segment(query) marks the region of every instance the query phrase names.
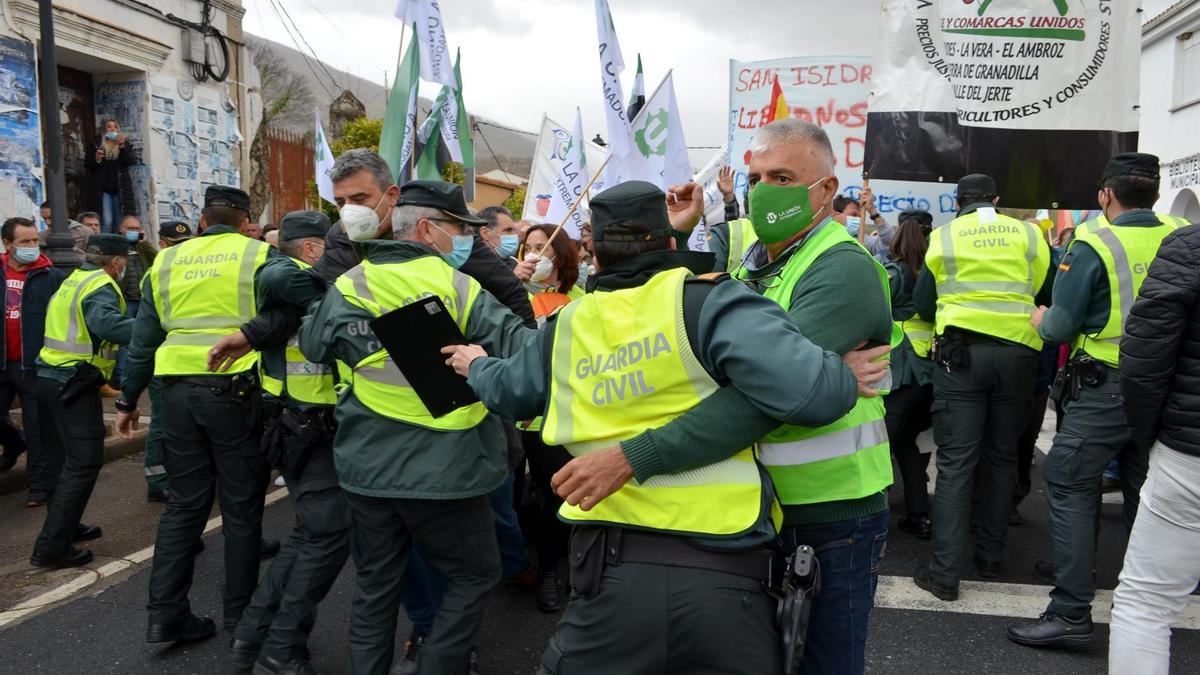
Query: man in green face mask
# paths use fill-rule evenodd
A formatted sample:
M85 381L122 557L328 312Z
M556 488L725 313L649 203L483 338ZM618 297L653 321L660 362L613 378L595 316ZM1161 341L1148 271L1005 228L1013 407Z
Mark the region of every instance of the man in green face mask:
M761 127L751 148L749 218L729 223L728 256L719 255L733 274L784 308L805 337L824 349L843 354L864 345L895 344L886 272L831 216L833 199L838 191L833 152L827 135L817 126L790 118ZM815 548L821 566L822 588L813 605L801 671L806 672L863 672L865 658L866 626L873 601L874 573L887 537L887 488L893 480L881 397L860 397L852 412L830 425L817 428L765 426L758 457L770 472L784 510L783 542L788 549L804 543ZM760 424L749 412L735 406L710 411L704 401L688 414L654 432L656 444L710 441L724 431L704 425L709 438L690 437L686 425L709 417L739 428ZM693 213L700 197L694 184L673 188L667 204L674 229L685 230L699 217Z

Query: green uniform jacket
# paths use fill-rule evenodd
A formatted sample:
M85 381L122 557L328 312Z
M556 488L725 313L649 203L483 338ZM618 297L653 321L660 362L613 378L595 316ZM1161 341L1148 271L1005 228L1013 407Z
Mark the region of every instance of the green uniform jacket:
M150 283L150 278L147 274L142 281L142 297L134 325L132 341L129 346L121 383L121 399L131 404L136 404L154 372L154 356L156 351L166 338L168 332L163 329L157 310ZM210 225L198 236L237 233L237 229L228 225ZM271 247L268 254L268 259L285 256L275 248ZM255 272L255 288L256 287L265 265ZM231 328L231 334L236 328Z
M749 446L782 422L815 426L827 424L847 413L856 403L857 383L838 355L815 348L796 329L777 304L748 291L741 283L727 281L712 286L699 308L696 330L688 329L688 339L698 360L715 380L725 386L690 411L657 431L646 432L621 444L638 481L720 461ZM549 391L549 348L556 323L549 321L538 337L508 360L478 359L472 364L469 382L489 408L503 415L523 419L544 413ZM659 252L639 256L602 271L594 280L594 288L601 291L640 286L656 273L683 266L701 274L712 265L707 254Z
M913 301L920 316L928 322L936 324L937 286L932 272L926 266L918 277L916 286L913 292ZM1049 269L1044 282L1034 299L1035 305L1050 305L1052 290L1055 283L1055 272L1057 265L1051 254ZM982 208L995 206L990 202L981 202L971 204L963 208L958 212L957 216L961 217ZM998 338L992 338L1000 341L1007 342Z
M450 432L433 430L385 418L361 404L351 389L341 395L335 411L339 426L333 447L340 485L350 492L373 497L423 499L460 499L487 494L498 487L508 475L506 434L501 419L489 414L479 425L466 431ZM338 288L330 287L311 315L305 317L298 337L304 357L317 364L335 360L354 365L381 348L367 325L376 317L345 300ZM508 356L534 334L519 317L482 289L469 311L466 339L493 354ZM363 244L366 258L379 266L438 254L427 246L411 241L370 241Z
M124 346L129 344L133 333L134 319L125 315L120 306L118 296L111 286L105 285L88 295L81 303L86 326L95 344L105 341ZM37 375L65 383L75 372L76 368L72 366L56 367L46 364L39 356L36 360ZM97 270L97 266L85 263L81 266L81 270Z
M311 304L321 299L326 289L325 284L314 274L303 269L291 257L277 257L269 260L259 271L256 281L256 292L259 312L283 305L291 305L306 312ZM262 368L266 374L280 381L286 381L286 346L274 347L262 350ZM289 404L302 409L312 407L289 400Z
M1071 344L1080 334L1099 333L1107 323L1110 313L1111 291L1106 268L1100 257L1090 245L1072 245L1059 265L1052 293L1053 304L1044 316L1038 332L1045 342ZM1157 227L1163 224L1152 210L1139 209L1124 213L1113 220L1111 226L1136 227Z
M933 362L929 359L919 357L915 352L911 342L906 338L902 344L891 352L891 367L893 379L893 390L912 385L922 386L932 384ZM912 296L916 281L916 277L909 266L899 261L891 261L885 266L889 276L893 321L902 322L913 318L917 313Z

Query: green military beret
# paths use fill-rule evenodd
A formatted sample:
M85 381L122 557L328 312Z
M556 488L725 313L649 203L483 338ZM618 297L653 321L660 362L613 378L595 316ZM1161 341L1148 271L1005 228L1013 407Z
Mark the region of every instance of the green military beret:
M113 234L94 234L88 237L85 247L85 253L97 255L128 255L129 251L130 243L123 235Z
M654 185L644 181L629 181L603 191L590 200L592 235L593 241L642 241L667 237L673 233L668 216L665 193ZM620 231L614 232L607 230L614 225L620 225Z
M285 241L317 237L324 239L331 224L327 216L323 213L315 211L294 211L286 214L280 222L279 233L279 241Z

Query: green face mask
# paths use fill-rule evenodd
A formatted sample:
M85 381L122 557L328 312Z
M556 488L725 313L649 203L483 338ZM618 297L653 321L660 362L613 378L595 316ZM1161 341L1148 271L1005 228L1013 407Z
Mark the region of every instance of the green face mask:
M773 244L785 241L792 236L808 228L813 222L815 212L810 199L810 190L827 178L822 178L809 186L789 187L779 186L760 182L749 192L750 218L754 230L759 239L766 244Z

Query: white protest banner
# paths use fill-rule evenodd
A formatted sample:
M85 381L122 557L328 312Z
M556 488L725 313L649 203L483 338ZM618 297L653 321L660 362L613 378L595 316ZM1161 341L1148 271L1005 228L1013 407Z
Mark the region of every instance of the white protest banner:
M702 187L704 199L704 217L701 224L694 230L689 240L689 250L698 251L708 251L708 228L725 221L724 212L724 198L717 184L720 170L729 163L728 143L720 148L702 169L691 179Z
M966 173L986 173L996 179L1003 205L1028 208L1090 208L1095 204L1095 183L1110 156L1137 148L1141 21L1137 2L1105 0L882 0L883 34L878 44L874 89L866 137L873 178L955 181Z
M319 112L314 108L315 120L315 130L316 140L314 144L315 158L315 180L320 198L330 203L336 203L330 172L335 164L335 160L328 144L322 125Z
M598 47L601 69L602 87L609 142L608 146L612 159L607 166L605 176L608 183L614 185L620 182L625 174L625 163L633 149L633 138L626 112L620 76L625 66L607 0L594 0L598 35Z
M540 223L551 222L548 216L552 201L555 182L567 157L567 153L572 131L544 116L534 156L524 205L521 218ZM589 167L600 167L607 157L604 149L588 141L585 146L586 162ZM594 195L605 188L604 178L598 178L589 192Z
M861 56L807 56L752 62L730 60L730 102L729 147L730 164L735 170L735 196L742 201L748 186L747 172L750 145L756 130L763 125L770 106L772 90L777 78L793 117L820 125L830 137L836 160L835 170L842 194L857 198L862 188L864 137L867 121L867 99L871 88L872 72L871 58ZM879 210L892 224L902 210L925 209L933 215L935 224L947 223L956 213L953 184L902 182L871 178L870 184Z

